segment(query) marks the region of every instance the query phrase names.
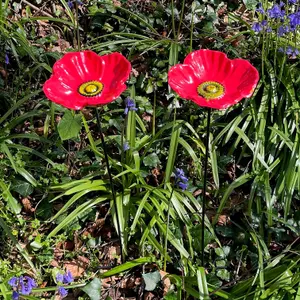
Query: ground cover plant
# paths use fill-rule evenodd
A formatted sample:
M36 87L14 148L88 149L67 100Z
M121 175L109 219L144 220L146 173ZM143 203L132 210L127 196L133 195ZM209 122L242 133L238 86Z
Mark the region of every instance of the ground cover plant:
M300 299L299 250L299 190L300 186L299 109L300 78L299 59L299 2L294 0L272 1L204 1L98 0L14 1L2 0L0 7L0 99L0 254L0 294L3 299L284 299ZM244 81L244 72L236 72L234 76L227 76L226 59L248 65L250 76ZM196 82L198 94L190 94L190 86L203 75L204 69L216 77L223 69L224 80L207 78L204 85Z

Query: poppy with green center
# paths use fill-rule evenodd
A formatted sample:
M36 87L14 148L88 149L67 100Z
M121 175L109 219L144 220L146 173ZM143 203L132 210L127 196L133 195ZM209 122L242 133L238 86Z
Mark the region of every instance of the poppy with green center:
M106 104L116 99L126 88L125 82L129 77L131 70L131 64L121 53L114 53L101 56L92 51L86 51L67 53L53 65L53 73L49 80L46 81L43 87L44 92L50 100L67 108L79 110L86 106L96 106Z
M210 50L198 50L189 54L185 59L183 64L178 64L172 67L168 74L168 82L172 89L178 93L180 97L195 102L197 105L221 110L229 107L235 104L244 98L247 98L251 96L256 86L259 79L259 73L247 60L241 59L235 59L231 60L222 52Z

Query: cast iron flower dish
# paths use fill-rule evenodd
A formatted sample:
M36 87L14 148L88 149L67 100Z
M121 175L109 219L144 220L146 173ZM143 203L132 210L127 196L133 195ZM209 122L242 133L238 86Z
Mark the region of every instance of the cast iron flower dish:
M170 69L168 76L168 81L171 88L179 94L182 98L193 101L199 106L217 109L225 109L235 104L244 98L247 98L251 96L259 79L259 73L247 60L241 59L230 60L224 53L218 51L206 50L198 50L189 54L185 59L183 64L177 64Z
M86 106L94 106L103 105L113 101L126 89L125 81L129 78L131 68L131 64L121 53L114 53L101 56L92 51L85 51L67 53L53 65L53 75L45 83L43 87L44 92L49 99L58 104L70 109L79 110Z

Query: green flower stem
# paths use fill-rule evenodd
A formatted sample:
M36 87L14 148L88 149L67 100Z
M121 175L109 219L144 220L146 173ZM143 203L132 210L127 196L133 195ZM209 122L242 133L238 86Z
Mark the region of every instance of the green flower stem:
M81 50L80 39L79 23L79 9L78 5L79 6L77 1L75 1L76 13L76 29L77 43L77 47L79 52Z
M210 127L211 113L211 109L209 108L207 112L207 118L206 137L205 152L204 173L203 191L202 198L202 210L201 235L201 242L202 256L201 254L202 265L204 268L204 242L205 234L204 236L205 229L205 225L206 205L206 200L207 180L208 165L209 147L209 141Z
M121 253L121 262L123 263L125 262L124 258L122 242L121 234L120 221L120 220L117 207L116 195L115 193L114 186L110 169L109 161L107 151L106 145L103 134L102 129L99 113L97 108L95 108L96 117L97 121L98 128L100 135L100 137L104 153L104 156L107 168L111 189L113 200L114 205L115 207L117 223L117 228L119 236L120 247Z
M164 261L164 265L163 269L165 273L166 271L167 257L167 253L168 237L169 227L170 215L171 201L174 190L174 186L173 184L172 189L168 203L167 216L167 223L166 232L164 248L163 253Z

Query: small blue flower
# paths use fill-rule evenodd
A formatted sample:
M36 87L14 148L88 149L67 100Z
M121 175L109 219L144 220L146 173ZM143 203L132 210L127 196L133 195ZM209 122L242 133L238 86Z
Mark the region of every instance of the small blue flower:
M252 26L252 30L254 30L256 32L261 32L263 30L263 26L259 23L254 23Z
M280 9L282 8L277 4L276 4L272 7L273 8L268 10L268 14L270 18L280 18L284 17L285 13L285 11Z
M183 191L187 189L188 183L187 185L188 179L185 175L183 169L176 168L174 174L175 172L175 185L176 185L183 190Z
M35 284L34 280L29 280L31 281L25 280L28 278L32 279L31 278L27 276L26 277L20 276L19 280L19 284L21 289L20 293L24 295L28 295L30 294L32 290L35 285Z
M68 295L68 291L63 287L59 286L58 288L58 292L61 297L63 298L67 296Z
M263 20L261 23L262 26L267 26L268 23L267 20Z
M12 277L8 282L8 284L12 287L17 287L18 283L18 280L20 280L16 277Z
M35 281L35 280L28 276L23 277L27 280L27 284L30 288L31 289L35 287L37 287L37 285Z
M64 276L62 275L64 274L58 273L56 276L56 281L60 283L63 283Z
M296 4L297 2L297 0L289 0L288 3L291 4Z
M298 25L300 25L300 12L295 12L297 13L293 13L288 16L288 17L290 21L290 26L292 30L295 30Z
M278 50L278 52L285 53L285 51L283 47L279 47Z
M14 288L13 299L17 299L19 298L19 294L28 295L31 293L33 288L37 286L35 280L28 276L21 276L19 277L12 277L8 282L9 285Z
M73 5L74 0L68 0L68 5L70 9L73 9L74 5L74 3ZM79 6L83 5L83 2L79 0L76 0L76 1Z
M271 31L272 33L272 28L268 26L267 28L266 26L266 32L270 33Z
M187 189L188 185L188 184L181 182L178 183L179 189L180 187L183 191Z
M256 11L262 14L266 13L265 12L262 6L262 3L259 3L258 5L258 9L257 7Z
M137 111L137 107L136 109L134 100L128 97L125 100L125 107L124 114L127 115L130 109L132 111Z
M5 57L5 63L7 66L10 62L8 54L6 52Z
M128 143L129 142L125 142L123 145L123 150L126 151L130 149L130 147Z
M73 277L70 271L66 271L68 272L64 274L63 277L63 282L64 284L68 284L72 282L73 282Z
M278 36L280 37L284 35L286 32L287 34L287 26L280 26L278 29Z
M13 291L12 296L12 300L19 300L19 293L17 291Z

